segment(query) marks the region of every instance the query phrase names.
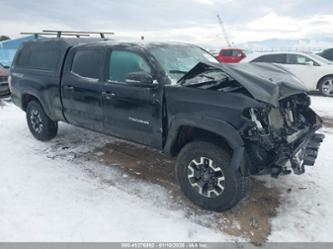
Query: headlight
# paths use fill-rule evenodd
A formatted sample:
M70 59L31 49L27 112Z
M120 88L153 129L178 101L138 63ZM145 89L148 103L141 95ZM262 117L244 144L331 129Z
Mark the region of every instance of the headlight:
M284 120L280 110L279 108L272 108L268 115L269 121L270 126L277 129L283 128L284 124Z
M259 120L257 116L257 112L254 108L250 108L249 111L251 120L254 122L259 130L263 130L263 125L260 120Z

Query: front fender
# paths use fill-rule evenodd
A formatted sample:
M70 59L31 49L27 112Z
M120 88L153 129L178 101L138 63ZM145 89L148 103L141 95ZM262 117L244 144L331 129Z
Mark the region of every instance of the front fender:
M244 155L244 142L238 132L233 126L228 123L224 121L209 117L187 115L183 114L175 116L169 123L167 140L164 147L164 152L170 155L171 153L172 147L176 141L179 129L183 126L190 126L196 128L202 129L215 134L223 138L228 144L232 148L233 152L231 163L231 167L235 169L239 169L242 163Z

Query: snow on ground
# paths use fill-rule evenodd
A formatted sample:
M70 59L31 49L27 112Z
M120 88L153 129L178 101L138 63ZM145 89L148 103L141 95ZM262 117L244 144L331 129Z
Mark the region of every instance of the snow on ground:
M300 176L294 175L282 177L276 180L265 177L268 186L282 189L283 194L281 198L283 201L278 213L277 217L272 220L272 228L273 232L269 239L271 241L286 241L290 242L299 241L310 242L314 241L329 242L333 241L332 233L333 225L333 172L332 168L333 164L331 155L333 150L333 135L325 132L326 138L320 149L318 160L314 167L306 167L306 173Z
M333 98L327 97L315 96L311 96L311 107L321 116L323 116L333 118Z
M264 177L269 187L274 187L282 189L284 201L281 206L277 218L272 220L272 226L273 232L269 239L271 241L304 241L309 242L314 241L329 242L333 241L332 233L333 225L333 163L332 159L333 145L333 129L324 127L321 130L326 137L320 148L318 158L314 167L306 167L306 173L300 176L292 175L280 178L276 180ZM317 96L311 96L311 107L321 116L328 118L333 118L333 98L329 98Z
M156 204L149 198L149 194L154 195L168 195L157 186L136 182L129 182L132 188L144 188L147 193L147 198L143 199L120 189L115 186L102 184L97 179L93 178L81 167L72 162L65 160L52 159L52 153L49 149L54 142L42 143L37 141L31 136L25 123L25 114L11 104L0 109L0 187L0 241L148 241L201 241L230 240L231 237L217 232L189 221L181 211L168 210L162 203ZM75 131L70 127L65 125L60 128L60 136L65 136L69 132ZM115 170L109 169L109 174L120 174ZM101 138L102 137L90 132L88 134ZM89 149L89 145L81 145L87 149ZM112 138L104 138L106 142ZM78 150L85 150L79 146Z
M60 126L58 137L50 142L44 143L35 140L28 130L23 112L11 104L0 107L0 241L228 241L243 240L243 238L236 238L199 224L188 218L182 209L170 208L168 191L160 186L128 177L117 168L107 167L95 161L91 162L76 160L76 153L85 153L116 139L64 124ZM277 216L272 219L272 232L269 241L332 241L333 217L333 173L330 155L333 150L333 128L325 128L321 130L327 135L323 144L315 167L309 167L303 176L290 175L276 180L269 177L260 177L269 187L281 189L281 205ZM324 117L333 117L333 99L314 96L312 100L312 107ZM59 153L59 144L63 148ZM99 180L102 174L104 181Z

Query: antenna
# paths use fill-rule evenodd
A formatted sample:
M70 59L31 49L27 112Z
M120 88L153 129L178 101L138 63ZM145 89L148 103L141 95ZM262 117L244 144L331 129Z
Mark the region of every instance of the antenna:
M221 28L222 33L224 37L224 39L225 39L228 46L229 47L231 47L231 43L228 37L228 35L225 29L222 19L219 14L217 14L217 18Z

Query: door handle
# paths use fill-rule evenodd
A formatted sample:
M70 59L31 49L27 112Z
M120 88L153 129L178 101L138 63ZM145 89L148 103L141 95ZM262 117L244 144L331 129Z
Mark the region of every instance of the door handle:
M70 90L74 90L74 87L70 85L66 85L65 84L64 89Z
M102 97L103 95L105 99L110 100L111 98L116 96L116 94L112 92L113 93L109 92L102 92Z

